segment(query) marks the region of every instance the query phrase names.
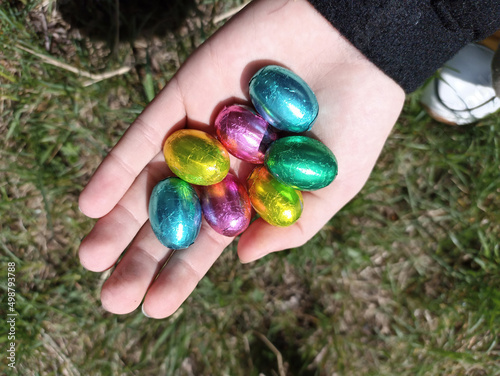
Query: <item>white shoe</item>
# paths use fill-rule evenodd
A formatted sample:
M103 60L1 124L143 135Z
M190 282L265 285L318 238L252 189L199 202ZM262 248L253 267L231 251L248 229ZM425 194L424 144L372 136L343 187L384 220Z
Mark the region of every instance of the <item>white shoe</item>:
M492 72L491 67L494 51L482 45L476 44L469 44L461 50L440 69L439 77L432 79L424 89L422 95L421 102L431 116L435 119L444 123L461 125L473 123L500 109L500 98L496 97L492 82Z

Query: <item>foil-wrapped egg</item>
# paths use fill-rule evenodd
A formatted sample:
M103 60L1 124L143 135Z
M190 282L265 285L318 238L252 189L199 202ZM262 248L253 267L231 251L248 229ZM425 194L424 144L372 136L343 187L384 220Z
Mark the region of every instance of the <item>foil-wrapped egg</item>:
M275 226L284 227L294 224L299 218L303 209L303 200L301 192L294 189L280 182L269 173L265 166L257 166L252 172L248 179L248 191L251 203L258 214L267 222Z
M198 185L211 185L219 182L227 175L230 165L229 154L222 144L214 137L203 131L190 129L181 129L169 136L164 145L163 149L165 160L171 170L179 177L187 182Z
M312 90L303 79L289 70L279 66L273 65L269 65L259 70L251 79L249 85L249 93L253 104L259 114L270 124L278 129L298 133L310 130L318 114L319 108L316 97Z
M215 129L218 138L231 154L245 161L256 164L262 164L264 161L264 154L270 144L277 139L277 131L272 127L259 115L246 106L236 104L222 108L215 121Z
M201 191L200 195L203 214L206 220L213 229L220 234L231 237L236 236L243 232L250 224L251 216L251 205L249 197L244 186L233 174L229 173L221 182L213 185L201 187Z
M331 150L319 141L308 137L296 135L282 138L274 142L269 148L266 153L265 160L265 164L271 174L283 183L297 189L304 191L311 191L323 188L329 185L336 178L338 171L337 161Z
M150 223L154 233L160 242L165 246L172 249L183 249L188 247L194 242L198 235L201 227L202 213L200 202L197 194L190 184L176 177L170 177L159 182L154 188L151 194L149 204L149 215Z

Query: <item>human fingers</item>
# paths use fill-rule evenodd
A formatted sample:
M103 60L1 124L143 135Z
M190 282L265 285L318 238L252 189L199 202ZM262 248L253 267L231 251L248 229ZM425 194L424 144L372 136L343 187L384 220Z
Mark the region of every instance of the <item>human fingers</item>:
M124 314L129 313L136 309L143 299L149 286L152 282L165 262L173 251L159 243L154 234L148 221L142 227L136 237L103 286L101 292L101 301L104 308L109 312L117 314Z
M79 199L80 210L86 215L93 218L99 218L110 212L110 211L124 195L128 189L143 169L161 149L162 144L166 134L176 129L183 127L185 122L185 111L184 106L176 79L174 77L165 88L148 106L134 122L100 165L87 185L81 193Z
M113 266L123 251L131 242L148 218L148 204L149 196L155 183L169 175L169 170L164 161L162 153L158 153L137 178L129 189L118 203L110 212L98 220L89 234L83 239L79 249L80 261L85 268L92 271L103 271Z
M253 222L249 227L241 236L238 243L238 255L241 262L246 263L254 261L274 252L301 246L314 236L328 221L335 213L339 211L346 201L348 195L353 198L355 192L346 193L343 189L334 187L325 189L319 194L315 192L303 192L304 208L301 216L297 222L290 226L286 227L278 227L270 225L261 218Z
M224 236L217 233L203 220L202 228L196 242L187 249L175 251L149 289L143 303L143 309L146 314L153 318L162 318L167 317L174 313L189 296L202 278L220 255L226 246L230 244L233 238Z

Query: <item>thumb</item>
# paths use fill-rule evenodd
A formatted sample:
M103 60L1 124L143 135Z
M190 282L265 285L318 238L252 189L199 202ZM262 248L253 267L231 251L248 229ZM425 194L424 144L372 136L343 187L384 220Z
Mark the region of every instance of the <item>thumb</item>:
M328 194L328 201L324 197L331 189L323 191L321 195L314 192L304 192L303 196L304 200L304 210L299 220L289 227L278 227L270 225L261 218L253 222L249 227L241 236L238 245L238 255L242 263L246 263L254 261L261 258L270 253L301 246L313 237L343 205L346 201L340 199L340 191L335 194Z

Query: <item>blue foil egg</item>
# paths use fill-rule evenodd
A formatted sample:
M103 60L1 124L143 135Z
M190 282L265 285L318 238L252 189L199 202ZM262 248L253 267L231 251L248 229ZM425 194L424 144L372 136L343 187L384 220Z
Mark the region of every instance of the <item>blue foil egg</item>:
M300 133L310 130L318 114L319 108L316 96L306 82L294 73L289 70L279 66L269 65L259 70L251 79L249 85L249 93L253 104L258 113L270 124L276 128L285 131Z
M151 194L149 204L149 215L150 223L154 233L160 242L165 246L172 249L183 249L188 247L193 244L199 233L201 227L202 215L201 205L197 194L190 184L176 177L170 177L159 182L154 188Z

